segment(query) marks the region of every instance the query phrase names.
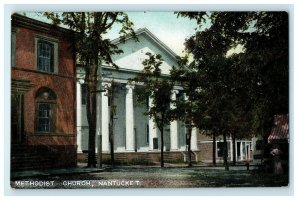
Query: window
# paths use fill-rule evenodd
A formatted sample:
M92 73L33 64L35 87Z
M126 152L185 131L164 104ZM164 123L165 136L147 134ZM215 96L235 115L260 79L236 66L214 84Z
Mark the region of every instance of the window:
M146 128L146 144L149 144L149 126L147 123Z
M50 132L50 125L51 109L50 104L46 103L40 103L38 109L38 131L45 132Z
M52 73L57 73L58 69L58 40L42 36L36 36L35 40L36 52L36 68L38 71Z
M264 145L263 140L257 140L256 143L256 150L263 150Z
M37 50L38 48L37 57L37 67L38 71L51 72L53 73L54 71L54 45L51 43L45 41L39 40Z
M241 142L237 142L237 155L239 158L240 154Z
M82 105L86 105L86 95L87 89L86 88L86 84L82 84L81 87L81 103Z
M16 30L13 29L11 33L11 67L15 67L16 65Z
M217 156L219 157L223 157L223 154L225 150L224 142L217 142ZM229 151L230 146L230 142L227 142L227 148Z
M36 106L37 104L36 113L36 128L37 132L46 133L55 132L56 110L56 95L51 89L43 87L38 90L38 91L36 95Z

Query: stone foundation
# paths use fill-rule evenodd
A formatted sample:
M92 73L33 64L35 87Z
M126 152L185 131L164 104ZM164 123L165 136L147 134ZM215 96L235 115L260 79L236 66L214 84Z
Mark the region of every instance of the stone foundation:
M135 164L148 165L159 164L160 162L160 153L161 152L158 151L154 152L118 152L114 153L114 159L116 164ZM168 151L170 152L164 152L164 159L165 163L184 163L184 157L183 153L178 151L176 152L172 152ZM78 162L82 163L86 163L87 161L87 153L79 153L78 152L77 157ZM102 155L102 159L103 163L107 163L108 164L110 163L110 159L111 157L109 153L103 153ZM192 160L195 160L195 156L193 154L192 156ZM200 153L198 152L194 152L198 155Z
M33 146L35 145L13 145L11 151L11 170L14 171L26 170L39 169L44 169L63 168L74 167L77 165L76 152L76 146L72 145L51 145L47 146L43 145L43 146L39 145Z

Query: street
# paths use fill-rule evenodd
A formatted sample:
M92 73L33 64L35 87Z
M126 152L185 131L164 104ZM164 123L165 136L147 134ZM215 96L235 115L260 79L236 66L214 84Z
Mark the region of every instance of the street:
M12 179L11 183L12 187L21 188L178 188L221 187L276 187L287 186L289 182L288 175L275 175L255 170L248 171L242 168L233 168L229 171L225 171L223 167L216 168L208 167L191 167L193 168L177 167L162 168L156 167L119 167L112 169L108 168L100 172L96 172L77 174L67 174L43 176L25 177Z

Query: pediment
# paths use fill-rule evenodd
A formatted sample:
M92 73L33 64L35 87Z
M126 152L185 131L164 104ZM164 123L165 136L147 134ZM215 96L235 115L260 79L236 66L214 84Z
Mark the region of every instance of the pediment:
M161 66L162 74L169 74L169 70L174 66L176 66L176 54L168 47L164 44L157 38L147 29L143 29L137 32L138 42L132 38L126 39L123 43L116 40L112 41L124 52L118 55L114 55L113 58L114 62L122 69L140 71L144 68L142 62L149 57L145 53L149 52L152 54L160 54L164 60Z

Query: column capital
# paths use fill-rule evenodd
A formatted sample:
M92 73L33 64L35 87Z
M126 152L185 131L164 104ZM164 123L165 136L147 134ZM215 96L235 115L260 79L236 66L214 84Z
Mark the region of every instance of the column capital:
M135 85L133 84L126 84L126 86L125 86L127 90L134 89L135 87Z
M111 87L111 83L109 82L102 82L101 85L102 83L102 87L104 87L104 89L110 88Z
M85 83L84 78L77 78L77 82L81 85Z
M176 89L172 89L171 92L173 94L178 94L179 92L180 91Z

